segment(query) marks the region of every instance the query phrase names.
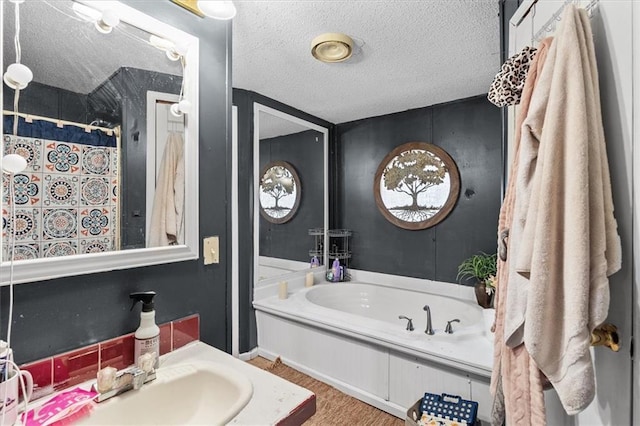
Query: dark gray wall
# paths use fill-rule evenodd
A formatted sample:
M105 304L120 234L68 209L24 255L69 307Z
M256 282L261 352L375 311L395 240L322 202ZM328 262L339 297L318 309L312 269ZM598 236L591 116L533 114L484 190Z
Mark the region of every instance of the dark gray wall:
M15 287L12 343L18 363L26 362L134 331L138 326L139 314L129 311L129 292L144 290L157 290L156 317L158 324L198 312L201 319L201 340L223 350L230 350L230 336L227 320L230 316L229 296L230 246L227 231L230 227L230 152L228 143L230 139L230 114L231 100L230 77L231 22L199 18L171 2L144 2L127 0L126 3L160 20L199 37L200 41L200 91L199 192L200 238L213 235L220 235L221 264L203 266L201 259L192 261L58 279L19 285ZM3 287L0 291L1 324L7 324L8 314L9 288Z
M121 220L121 249L142 248L146 247L146 159L147 151L146 92L152 91L175 94L179 94L182 80L179 76L133 68L122 67L97 89L88 95L90 116L121 124L122 131L121 146L122 161L121 172L122 187L127 189L120 194Z
M324 183L323 134L313 130L309 130L301 133L260 140L260 162L259 167L261 171L270 161L285 161L292 165L296 171L300 180L301 192L301 199L297 212L287 223L275 224L268 221L261 215L259 221L260 236L259 249L261 256L273 257L306 262L310 261L309 250L314 249L315 242L314 237L308 235L308 229L313 228L322 228L324 221Z
M32 81L25 89L20 92L19 103L19 111L23 113L37 115L56 119L65 120L86 124L91 121L87 121L87 95L77 93ZM3 91L3 110L14 111L14 91L6 85L2 83Z
M449 282L456 282L457 265L467 257L480 250L491 252L496 249L496 229L501 198L502 154L500 110L488 102L485 95L456 101L337 125L338 149L338 227L353 230L353 236L350 243L353 254L351 267L356 269ZM431 143L445 149L457 164L461 179L461 194L455 208L445 220L433 227L418 231L404 230L387 221L378 210L373 195L374 176L381 161L394 147L413 141Z
M254 92L241 89L233 88L233 105L238 107L238 197L239 249L240 257L239 280L240 286L239 291L240 315L239 319L240 337L240 352L245 352L257 347L257 335L255 319L255 313L252 306L253 282L253 216L254 212L253 199L253 137L254 127L253 106L254 102L262 104L329 129L330 149L330 159L334 149L333 124L277 101Z

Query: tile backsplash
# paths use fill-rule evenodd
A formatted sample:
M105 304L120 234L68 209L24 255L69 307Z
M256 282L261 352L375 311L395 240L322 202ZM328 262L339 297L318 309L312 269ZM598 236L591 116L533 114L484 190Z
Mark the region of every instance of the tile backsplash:
M32 374L34 385L32 400L46 396L52 393L81 383L96 377L97 371L108 366L122 369L134 364L134 333L125 335L104 341L20 366L21 369L27 370ZM191 342L199 340L200 319L198 313L160 325L160 355L166 354Z

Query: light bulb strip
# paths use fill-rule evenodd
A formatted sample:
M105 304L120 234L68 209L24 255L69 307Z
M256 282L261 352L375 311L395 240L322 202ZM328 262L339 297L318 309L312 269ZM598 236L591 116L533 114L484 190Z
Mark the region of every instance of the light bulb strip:
M16 231L16 216L15 201L14 178L15 175L13 173L8 176L9 180L10 205L11 212L12 228L10 233L11 237L10 245L11 251L9 258L10 262L9 279L10 297L7 333L7 346L11 349L11 333L12 329L13 307L14 293L13 295L14 270ZM15 140L14 145L15 147Z
M15 31L14 42L16 57L16 63L21 63L21 49L19 36L20 30L20 22L19 7L19 3L15 3L14 16L15 14Z
M185 77L185 72L186 62L185 58L181 54L180 60L182 68L182 77L181 86L178 103L183 99L186 78Z
M74 13L72 14L67 13L54 5L53 2L52 2L45 0L41 0L50 7L68 18L81 22L86 22L86 20L81 19L79 16Z
M17 113L18 111L19 99L20 90L15 88L14 93L14 110L16 113L14 116L13 129L13 136L17 137L17 136L19 117Z

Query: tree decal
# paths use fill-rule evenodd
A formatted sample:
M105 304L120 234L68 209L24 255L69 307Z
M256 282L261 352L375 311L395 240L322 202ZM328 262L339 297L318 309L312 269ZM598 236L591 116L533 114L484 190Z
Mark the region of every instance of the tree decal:
M260 180L260 199L261 211L264 217L274 223L283 223L290 219L294 214L299 202L300 194L297 174L291 165L287 163L279 161L270 163L264 170Z
M401 227L408 229L423 229L430 226L443 219L438 217L449 212L442 212L445 205L451 210L459 192L459 178L455 164L445 151L438 147L430 144L414 142L400 146L387 155L378 168L374 190L378 207L388 220Z

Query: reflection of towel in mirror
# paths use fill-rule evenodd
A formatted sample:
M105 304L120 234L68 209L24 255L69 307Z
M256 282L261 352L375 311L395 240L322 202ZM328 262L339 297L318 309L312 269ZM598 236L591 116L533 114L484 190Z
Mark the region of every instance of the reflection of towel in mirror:
M175 244L182 244L184 227L183 221L184 203L184 141L180 134L172 132L168 137L156 183L155 193L149 233L149 247L165 246Z

